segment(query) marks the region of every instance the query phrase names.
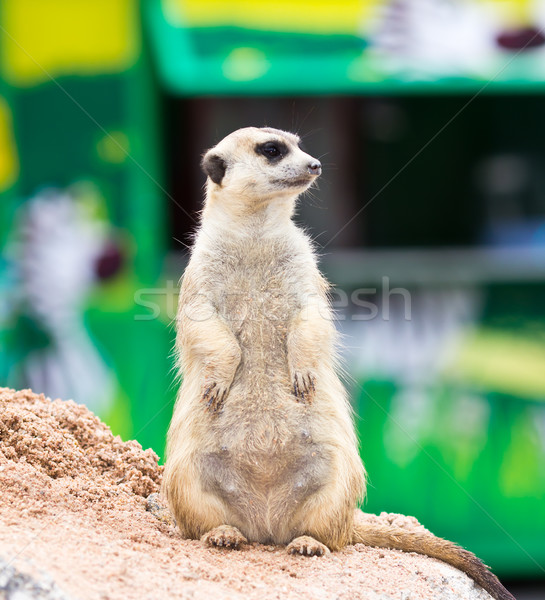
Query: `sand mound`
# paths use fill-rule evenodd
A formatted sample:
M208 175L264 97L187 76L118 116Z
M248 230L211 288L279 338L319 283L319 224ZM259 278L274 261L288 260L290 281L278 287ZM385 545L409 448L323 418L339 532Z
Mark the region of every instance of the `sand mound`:
M29 391L12 392L3 389L0 393L0 464L3 468L3 475L26 473L35 482L40 481L44 487L35 490L33 485L25 485L24 491L31 493L36 490L41 496L45 488L64 497L68 493L89 501L103 503L120 494L146 496L158 490L162 470L157 464L158 456L151 450L144 451L136 441L122 442L119 437L114 437L108 427L86 408L71 401L50 401Z
M175 527L166 520L160 521L145 510L147 495L158 492L162 471L152 450L143 451L136 441L123 442L83 406L70 401L51 401L28 391L14 392L0 387L0 599L29 598L65 598L125 600L172 598L274 598L365 598L370 600L491 599L462 573L438 561L415 555L357 545L320 559L286 555L284 548L251 544L239 552L202 547L201 542L181 539ZM422 528L415 518L385 514L366 517L372 521L393 523L411 529Z

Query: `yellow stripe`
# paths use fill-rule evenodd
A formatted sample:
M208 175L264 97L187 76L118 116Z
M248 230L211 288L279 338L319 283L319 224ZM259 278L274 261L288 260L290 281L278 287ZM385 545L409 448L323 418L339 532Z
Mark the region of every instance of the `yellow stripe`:
M480 330L469 336L462 345L456 365L456 372L464 378L481 385L493 391L535 399L545 399L545 343L532 340L519 335L491 330Z
M235 26L249 29L322 34L356 34L361 33L362 24L368 19L376 6L381 4L385 0L345 0L338 2L327 0L233 0L229 1L219 0L163 0L163 6L166 17L175 25L193 27Z
M15 85L28 86L49 80L45 70L53 77L65 74L78 74L89 75L122 71L135 62L140 46L137 23L138 15L138 5L136 0L2 0L2 26L8 34L0 36L1 44L2 65L6 80Z
M503 25L512 28L519 26L529 25L533 20L533 0L486 0L485 4L490 4L492 9L498 16Z
M0 97L0 192L4 191L13 185L17 179L19 174L19 163L15 141L13 133L11 112L7 103L4 98Z

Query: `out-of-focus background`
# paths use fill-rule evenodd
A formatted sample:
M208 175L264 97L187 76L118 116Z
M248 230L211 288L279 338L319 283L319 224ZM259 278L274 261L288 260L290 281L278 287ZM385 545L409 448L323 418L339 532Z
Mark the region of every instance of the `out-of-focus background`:
M342 2L269 0L2 0L0 10L0 384L84 402L124 438L134 437L161 455L176 390L171 357L177 286L202 200L201 152L238 127L267 125L299 132L309 152L325 164L318 190L302 200L298 216L318 242L324 270L333 284L362 454L371 476L366 510L413 514L432 530L473 550L506 579L545 580L545 32L545 2L538 0L346 0Z

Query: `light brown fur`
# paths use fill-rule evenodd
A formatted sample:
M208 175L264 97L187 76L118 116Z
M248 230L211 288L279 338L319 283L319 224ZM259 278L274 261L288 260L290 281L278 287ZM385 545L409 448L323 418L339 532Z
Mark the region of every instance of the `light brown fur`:
M472 554L444 540L391 527L378 530L359 520L357 506L365 492L365 473L360 458L347 395L337 373L336 333L327 296L328 286L319 271L309 238L291 221L297 198L315 179L321 169L308 167L316 160L298 148L298 137L280 130L248 128L233 132L204 156L203 167L209 176L202 221L183 280L180 297L176 346L183 380L169 431L163 489L182 534L211 544L237 547L247 540L288 545L288 551L319 555L357 542L423 553L442 559L466 571L497 599L513 598ZM256 150L269 142L288 150L278 161Z

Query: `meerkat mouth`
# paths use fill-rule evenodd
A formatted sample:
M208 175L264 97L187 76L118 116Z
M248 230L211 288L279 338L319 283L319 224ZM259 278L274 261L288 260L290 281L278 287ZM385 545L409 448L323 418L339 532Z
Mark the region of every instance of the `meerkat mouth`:
M275 180L274 183L280 187L307 187L314 181L315 177L303 177L305 178L300 178L288 180Z

